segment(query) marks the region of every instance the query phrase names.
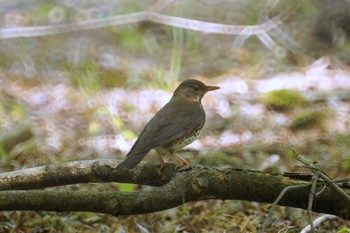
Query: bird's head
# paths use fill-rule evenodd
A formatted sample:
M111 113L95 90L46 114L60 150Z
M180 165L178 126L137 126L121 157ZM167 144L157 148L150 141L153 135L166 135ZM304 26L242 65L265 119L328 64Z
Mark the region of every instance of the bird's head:
M202 98L206 92L207 93L209 91L216 90L220 88L221 87L213 86L208 86L198 80L190 79L181 83L174 92L174 97L184 97L194 102L198 102L200 103Z

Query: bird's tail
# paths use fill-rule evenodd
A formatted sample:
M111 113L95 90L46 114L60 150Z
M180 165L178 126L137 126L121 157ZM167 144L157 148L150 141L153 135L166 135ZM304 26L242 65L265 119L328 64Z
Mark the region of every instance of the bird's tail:
M136 167L149 151L144 151L136 153L135 154L134 150L131 150L127 155L125 160L118 164L117 169L132 169Z

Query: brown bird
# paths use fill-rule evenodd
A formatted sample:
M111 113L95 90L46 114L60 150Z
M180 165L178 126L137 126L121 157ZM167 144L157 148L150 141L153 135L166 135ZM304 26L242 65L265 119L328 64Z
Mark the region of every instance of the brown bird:
M164 164L163 153L169 153L176 156L180 161L182 166L189 165L186 160L174 154L175 150L179 149L191 143L197 139L205 122L205 113L201 101L202 97L209 91L220 89L216 86L208 86L197 80L190 79L183 82L178 86L169 102L150 120L143 130L127 155L127 158L116 167L122 169L122 168L131 169L137 166L137 165L146 155L151 149L156 149L160 157L162 167Z

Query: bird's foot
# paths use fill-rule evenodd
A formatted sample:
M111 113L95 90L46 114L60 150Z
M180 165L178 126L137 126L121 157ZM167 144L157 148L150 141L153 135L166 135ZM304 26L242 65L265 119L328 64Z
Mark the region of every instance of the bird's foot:
M191 167L189 163L184 159L178 156L176 157L179 158L179 162L175 168L177 171L184 169L186 170L186 169Z
M165 165L167 162L168 161L165 161L163 156L161 152L157 151L158 154L160 159L160 171L162 171L163 170Z
M176 167L176 168L174 169L179 170L182 168L190 167L189 163L183 158L179 156L174 153L172 154L177 158L179 162Z

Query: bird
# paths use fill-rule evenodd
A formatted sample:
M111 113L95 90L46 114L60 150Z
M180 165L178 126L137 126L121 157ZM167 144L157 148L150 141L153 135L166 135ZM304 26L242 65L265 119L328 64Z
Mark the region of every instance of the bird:
M181 157L175 154L175 151L188 145L197 139L205 123L205 113L201 101L204 95L209 91L220 89L218 86L208 86L199 80L189 79L182 82L175 90L172 97L168 103L161 108L147 124L144 128L128 153L125 160L118 164L117 169L134 169L148 153L152 149L156 150L160 158L161 167L163 167L165 163L163 158L163 154L167 153L178 158L180 162L177 167L189 166L189 163Z

